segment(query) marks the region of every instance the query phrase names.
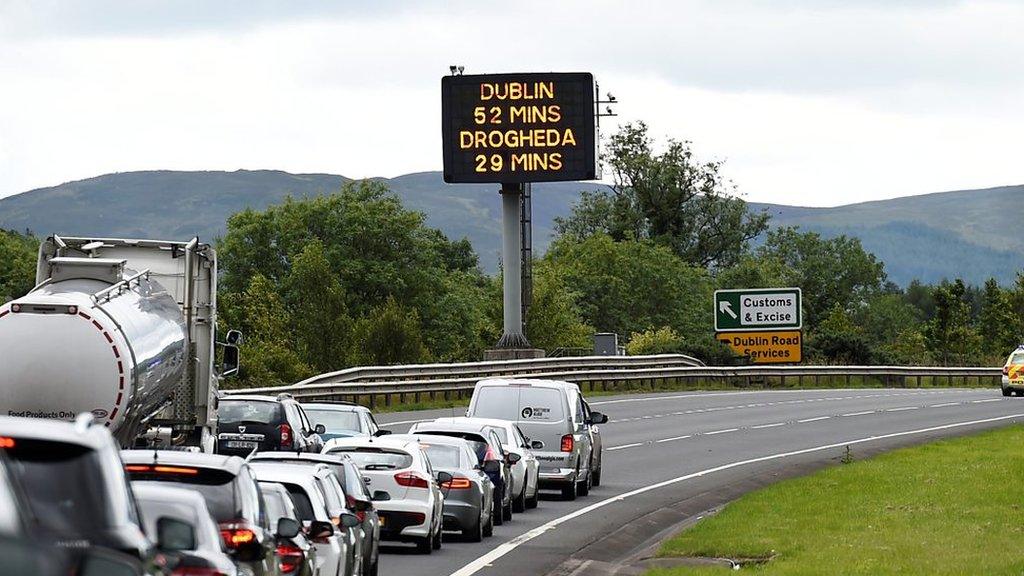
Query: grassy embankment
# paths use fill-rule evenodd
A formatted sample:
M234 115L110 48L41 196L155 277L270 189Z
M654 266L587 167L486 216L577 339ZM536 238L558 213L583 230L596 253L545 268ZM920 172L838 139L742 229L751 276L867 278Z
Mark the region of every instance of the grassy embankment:
M786 575L839 574L904 574L908 575L969 574L1024 574L1024 496L1020 486L1024 478L1024 426L1015 427L903 449L866 460L828 468L807 477L785 481L745 496L663 544L659 557L726 558L741 561L741 572ZM648 576L673 576L727 573L730 568L678 566L649 571Z

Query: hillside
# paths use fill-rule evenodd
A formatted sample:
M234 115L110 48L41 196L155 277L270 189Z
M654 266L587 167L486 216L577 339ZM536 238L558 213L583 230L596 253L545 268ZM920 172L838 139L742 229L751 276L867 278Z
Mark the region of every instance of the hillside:
M0 199L0 227L19 230L29 229L41 235L52 233L136 237L181 238L196 235L209 241L223 234L227 216L248 206L259 210L290 195L300 197L329 193L339 188L347 178L328 174L291 174L277 170L224 172L191 172L151 171L111 174L31 191ZM892 280L904 285L914 278L930 281L959 276L977 284L992 276L1009 283L1024 266L1024 227L1014 226L1024 186L930 194L830 208L806 208L754 203L751 207L770 211L773 225L796 225L828 235L845 234L860 237L866 248L881 257ZM445 185L436 171L382 179L411 208L425 212L429 224L439 228L452 238L469 237L479 253L483 267L492 273L497 267L500 248L500 199L495 185ZM540 253L549 245L554 217L566 215L582 189L600 186L595 184L555 183L534 186L534 248Z

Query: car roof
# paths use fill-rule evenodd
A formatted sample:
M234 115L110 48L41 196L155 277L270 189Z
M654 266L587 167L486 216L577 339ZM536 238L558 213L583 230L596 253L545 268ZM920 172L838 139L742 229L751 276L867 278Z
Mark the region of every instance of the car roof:
M326 410L332 410L342 412L371 412L368 408L362 405L344 402L334 403L325 403L321 402L317 403L306 403L304 402L299 404L305 409Z
M414 427L416 431L422 430L427 431L431 429L442 431L471 432L479 433L492 426L489 424L470 422L450 422L438 421L446 419L439 419L434 421L416 423Z
M111 445L111 437L108 429L101 425L95 423L88 426L79 426L74 423L58 420L18 417L0 416L0 435L17 438L58 442L83 446L98 450Z
M197 491L167 483L160 482L138 481L132 483L132 490L135 497L141 499L184 504L194 509L201 506L204 510L206 506L204 497Z
M465 439L449 436L436 435L426 434L428 433L420 434L409 433L411 434L394 435L401 439L407 439L411 442L423 442L431 444L441 444L455 446L465 446Z
M327 465L340 465L351 458L343 454L333 454L298 452L271 452L258 452L252 457L251 462L264 461L274 461L294 463L310 464L321 463Z
M193 452L165 450L123 450L120 455L125 464L151 464L155 463L206 468L222 470L236 475L246 463L243 459L237 456L231 456Z
M418 442L411 439L401 439L403 438L391 439L388 437L347 437L345 438L337 438L329 440L325 445L324 450L326 451L338 447L372 447L398 449L407 451L418 449Z
M491 378L478 381L476 386L508 386L513 385L560 389L574 389L578 391L579 387L577 384L565 381L556 380L528 379Z
M308 465L283 463L268 461L257 461L253 463L253 467L257 481L272 482L285 482L304 485L310 485L314 477L311 473Z
M463 422L467 424L504 428L515 425L515 423L507 420L492 418L468 417L442 417L434 420L435 423L456 423Z

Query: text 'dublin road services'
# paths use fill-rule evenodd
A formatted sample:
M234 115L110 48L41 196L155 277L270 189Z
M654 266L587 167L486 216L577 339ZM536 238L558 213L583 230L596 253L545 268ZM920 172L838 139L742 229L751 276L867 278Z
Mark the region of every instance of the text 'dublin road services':
M510 74L448 76L442 79L442 112L444 180L451 183L469 182L512 183L594 179L596 172L594 77L588 73L522 73Z
M802 335L800 330L794 331L730 332L716 334L717 339L728 346L738 355L748 357L755 363L761 364L770 363L798 363L802 361Z

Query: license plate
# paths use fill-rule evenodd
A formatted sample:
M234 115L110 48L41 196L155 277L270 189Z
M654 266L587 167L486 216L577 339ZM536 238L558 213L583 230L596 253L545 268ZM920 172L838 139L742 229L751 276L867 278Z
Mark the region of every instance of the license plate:
M259 445L255 442L243 441L226 441L226 447L229 448L250 449L254 449Z

